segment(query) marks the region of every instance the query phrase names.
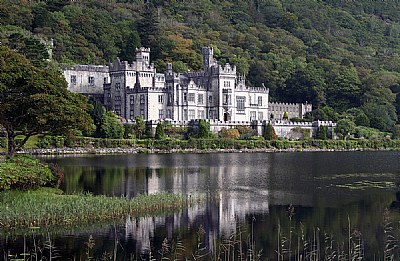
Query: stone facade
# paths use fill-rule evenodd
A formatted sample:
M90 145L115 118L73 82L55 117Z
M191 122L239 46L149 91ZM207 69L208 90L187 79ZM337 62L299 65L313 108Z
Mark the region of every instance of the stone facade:
M269 90L264 87L252 87L246 86L244 77L237 75L235 67L228 64L220 65L214 60L212 47L203 47L204 71L198 72L175 73L172 69L172 64L167 64L165 73L157 73L154 67L150 62L150 49L144 48L137 49L136 60L132 64L118 60L109 65L110 82L104 85L104 101L107 108L126 119L133 119L137 116L142 116L147 120L172 119L170 120L184 121L196 119L214 119L224 121L237 121L268 120L268 110Z
M185 121L195 119L213 119L223 121L238 121L269 120L268 110L269 90L263 86L259 87L246 86L245 77L237 75L236 67L229 64L219 65L213 56L213 49L209 47L203 47L204 71L198 72L175 73L172 69L172 64L167 64L165 73L158 73L150 61L150 48L137 49L135 61L131 64L126 61L116 60L107 66L79 65L64 70L64 76L68 83L69 90L91 96L101 96L105 106L127 120L133 119L137 116L142 116L146 120L153 120L168 119L180 121Z
M270 102L269 105L269 111L270 115L269 116L271 120L281 120L285 119L285 114L287 114L287 119L297 118L301 119L307 112L311 112L312 110L312 105L308 103L288 103Z
M85 65L75 65L77 66L65 68L63 72L65 78L68 84L68 88L70 91L96 97L98 100L103 101L104 93L104 84L109 83L109 66Z
M214 132L223 128L231 128L237 125L247 125L258 129L258 133L261 133L263 122L270 121L283 120L286 111L289 118L302 118L305 113L312 110L311 104L283 103L269 103L269 90L264 86L254 87L246 85L245 77L237 74L236 67L229 64L221 65L214 59L212 46L202 48L204 70L200 72L193 72L177 73L172 71L172 64L167 64L164 73L158 73L150 60L150 48L140 48L136 50L136 59L131 63L117 59L107 66L79 65L64 70L64 75L68 83L69 90L91 96L101 97L101 100L107 108L123 118L128 122L134 120L136 116L141 116L147 121L167 120L178 124L199 119L206 119L210 121Z

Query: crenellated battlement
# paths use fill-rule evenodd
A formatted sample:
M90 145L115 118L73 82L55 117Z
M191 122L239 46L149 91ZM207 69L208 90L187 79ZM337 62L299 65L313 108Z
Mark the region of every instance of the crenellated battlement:
M255 87L249 86L251 87L247 87L250 92L254 92L259 93L259 92L264 93L269 93L269 89L265 87L259 87L253 86Z
M268 104L275 106L295 106L297 107L301 104L297 103L293 103L279 102L278 102L271 102Z
M104 65L74 65L76 66L69 67L65 67L64 70L80 71L97 72L108 73L109 71L109 67Z
M150 48L140 47L141 48L136 48L135 51L138 52L149 52L150 54Z
M313 123L314 122L295 122L283 120L272 120L271 123L273 126L277 126L284 125L282 126L303 127L310 127L314 126Z
M204 77L204 72L187 72L183 74L185 75L189 78L199 78Z
M131 64L126 61L120 61L120 59L118 57L114 62L109 64L109 71L111 72L124 71L140 71L151 72L155 72L154 64L153 63L149 64L143 62L139 63L135 61L132 63Z
M217 72L221 74L227 74L236 75L236 66L232 66L228 63L224 64L226 65L218 65L218 69Z

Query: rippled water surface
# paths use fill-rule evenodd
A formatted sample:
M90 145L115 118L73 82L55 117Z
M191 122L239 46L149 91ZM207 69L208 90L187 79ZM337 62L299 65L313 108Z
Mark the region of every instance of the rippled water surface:
M338 252L341 245L348 245L349 238L360 245L365 256L369 259L375 256L383 257L385 246L383 213L386 208L390 210L391 216L397 224L400 202L396 196L400 182L400 152L298 152L292 153L253 153L136 155L88 156L45 158L51 162L56 162L65 170L65 182L62 189L67 193L80 192L130 197L142 194L165 192L207 196L208 200L183 212L157 217L127 217L125 224L94 225L89 228L65 231L43 235L25 237L25 248L34 241L51 239L62 259L83 259L88 256L88 237L93 238L90 256L97 258L107 257L122 260L136 259L151 254L157 259L161 259L162 242L166 238L170 245L178 242L184 246L186 252L197 253L200 245L210 252L224 238L241 235L240 242L254 242L254 248L260 255L261 259L277 259L277 252L293 256L296 249L304 249L304 240L299 243L302 238L309 238L309 243L322 244L327 241L336 243ZM2 237L0 245L4 252L23 252L24 237Z

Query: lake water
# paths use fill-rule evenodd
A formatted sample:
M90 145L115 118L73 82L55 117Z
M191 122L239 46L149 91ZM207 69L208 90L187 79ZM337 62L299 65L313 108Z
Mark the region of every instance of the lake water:
M125 224L94 225L88 228L72 229L45 235L29 236L25 237L25 248L33 248L33 244L51 238L54 253L62 259L81 260L91 257L98 259L135 260L148 259L149 255L159 260L167 250L176 249L175 253L194 257L208 254L203 260L211 259L212 254L223 253L223 249L236 248L231 252L225 251L225 260L234 260L241 256L258 255L263 260L278 260L278 252L283 260L292 255L292 260L304 258L310 260L314 254L316 260L328 255L346 257L360 255L367 259L383 260L385 254L398 254L397 250L390 250L386 245L396 243L390 237L398 238L400 195L399 191L400 177L400 152L293 152L287 153L168 154L160 155L146 155L142 154L126 155L64 157L46 158L47 161L58 163L64 170L66 179L62 189L67 193L87 192L117 196L134 197L140 194L167 192L192 195L201 195L206 198L202 203L181 212L158 217L127 217ZM20 236L2 237L0 245L4 252L24 253L24 238ZM385 209L389 209L392 223L384 220ZM43 242L43 253L48 251ZM93 240L88 245L90 236Z

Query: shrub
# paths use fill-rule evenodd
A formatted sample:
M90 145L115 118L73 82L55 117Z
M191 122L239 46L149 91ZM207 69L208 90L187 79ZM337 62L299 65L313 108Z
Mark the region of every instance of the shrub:
M102 138L111 138L118 139L123 137L124 133L124 126L120 123L117 115L111 112L107 111L104 115L101 126L100 127L100 134Z
M316 139L325 140L327 139L327 127L325 126L319 126L317 130L316 137Z
M136 137L139 139L143 138L144 134L145 136L146 129L146 125L144 121L142 116L136 116L135 118L135 122L133 126L133 130Z
M55 138L54 136L54 144L56 148L60 148L64 147L64 137L60 136L56 136Z
M165 138L164 125L163 123L158 123L156 127L155 138L156 139L161 140L159 139L163 139Z
M123 134L124 139L128 139L133 138L135 137L135 133L134 126L133 124L124 124L124 136Z
M151 125L149 124L148 123L145 127L145 137L148 138L153 138L153 129Z
M267 140L275 140L276 138L276 134L274 129L271 123L269 123L265 126L264 133L264 138Z
M210 136L210 123L202 119L200 119L199 122L197 137L200 138L209 138Z
M39 148L46 149L52 147L53 143L52 145L52 137L47 135L39 137L36 145Z
M219 131L219 135L221 138L234 139L238 139L240 136L239 131L236 129L230 129L222 128L220 132Z
M0 137L0 147L3 148L7 148L7 138L3 137Z
M251 128L252 127L245 126L241 125L243 126L236 126L235 129L237 129L240 135L239 139L250 139L255 136L257 136L257 131Z
M174 139L179 139L184 140L182 139L187 139L188 133L188 128L186 127L182 127L174 126L170 124L165 124L164 129L164 131L167 137Z
M18 156L8 160L0 166L0 190L17 189L23 190L32 189L42 186L53 184L57 179L53 174L51 170L48 165L42 163L38 160L27 156Z

